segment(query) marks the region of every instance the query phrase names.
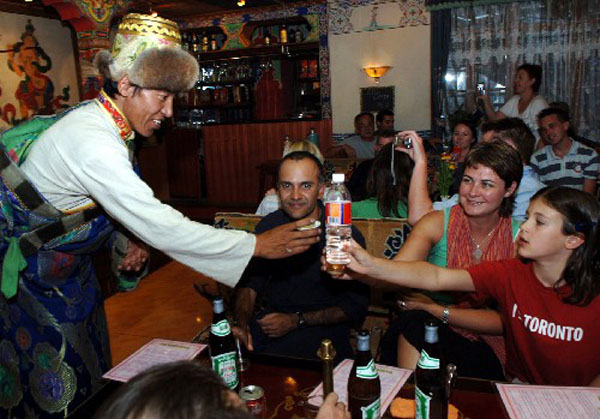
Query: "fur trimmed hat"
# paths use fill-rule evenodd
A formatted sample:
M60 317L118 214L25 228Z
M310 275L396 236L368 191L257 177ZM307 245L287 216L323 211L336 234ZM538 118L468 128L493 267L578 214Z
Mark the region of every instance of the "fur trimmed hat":
M127 75L132 83L143 88L165 90L174 93L185 91L193 87L199 76L199 67L195 58L186 51L181 48L181 37L176 23L156 16L132 13L125 16L119 26L113 44L111 51L105 50L99 52L95 59L96 66L102 76L117 82L123 77Z

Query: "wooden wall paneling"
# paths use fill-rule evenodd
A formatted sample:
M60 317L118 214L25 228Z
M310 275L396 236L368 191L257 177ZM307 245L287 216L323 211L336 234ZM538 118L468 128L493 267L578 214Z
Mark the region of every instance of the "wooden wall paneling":
M319 135L322 145L321 149L325 150L331 143L331 121L326 119L321 121L292 121L288 122L206 126L203 128L206 166L207 193L209 202L221 203L257 204L259 176L257 166L268 160L280 159L283 148L283 137L288 134L293 139L305 138L310 128L314 127Z
M142 178L152 189L157 199L164 201L170 199L167 158L166 155L167 151L166 142L163 137L162 141L158 141L141 147L137 159L140 169Z
M173 199L189 199L198 200L201 198L199 150L199 131L188 129L172 129L166 136L166 143L168 167L168 173L170 197Z

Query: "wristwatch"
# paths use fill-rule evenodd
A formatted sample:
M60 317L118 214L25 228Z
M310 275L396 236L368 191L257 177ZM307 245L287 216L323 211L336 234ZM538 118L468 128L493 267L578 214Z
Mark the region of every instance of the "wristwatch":
M306 326L306 320L303 313L301 312L297 312L295 313L298 317L298 321L297 326L298 328L302 328Z
M446 324L448 323L450 311L448 307L445 307L442 313L441 319L442 323Z

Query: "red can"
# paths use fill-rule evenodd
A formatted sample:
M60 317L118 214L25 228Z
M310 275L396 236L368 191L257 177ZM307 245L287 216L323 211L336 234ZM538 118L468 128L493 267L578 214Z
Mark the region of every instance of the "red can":
M258 418L262 419L265 418L266 412L266 399L264 395L264 391L261 387L254 385L249 385L242 388L239 392L240 397L246 404L248 410L250 414L251 418Z

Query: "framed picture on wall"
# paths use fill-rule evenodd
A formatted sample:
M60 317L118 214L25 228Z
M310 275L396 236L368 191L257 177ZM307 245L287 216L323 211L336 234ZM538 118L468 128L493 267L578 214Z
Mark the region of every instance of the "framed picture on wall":
M377 87L361 88L360 97L360 106L361 112L377 112L384 109L390 110L394 113L395 93L395 86L387 86L385 87Z

